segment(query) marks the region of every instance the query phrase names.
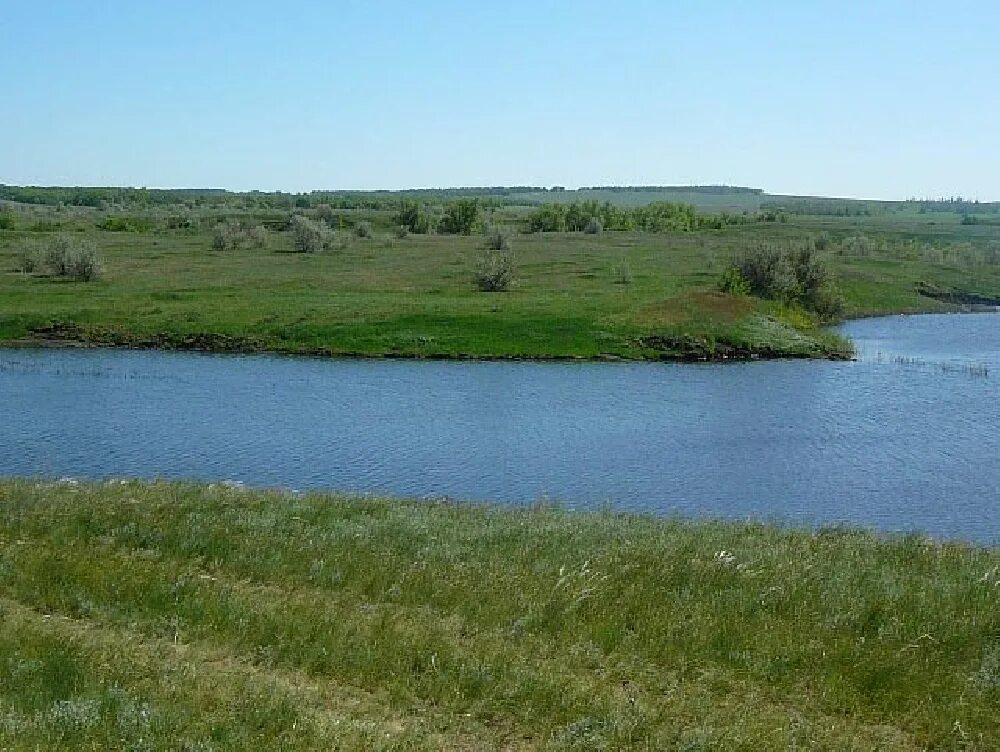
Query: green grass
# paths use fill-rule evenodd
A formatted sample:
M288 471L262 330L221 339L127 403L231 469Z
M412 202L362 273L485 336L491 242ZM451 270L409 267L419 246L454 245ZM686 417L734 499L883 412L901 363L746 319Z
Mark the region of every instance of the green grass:
M0 230L0 342L35 338L37 329L53 323L70 324L61 334L93 342L169 347L203 346L212 349L261 349L291 352L439 357L660 357L680 354L683 347L652 349L640 343L684 340L709 353L718 344L785 355L824 356L845 352L845 343L825 333L815 318L768 301L728 296L715 292L724 266L737 251L761 241L800 242L825 232L835 241L850 235L866 234L881 246L866 258L830 255L850 315L945 310L947 306L915 292L920 281L995 295L1000 292L1000 264L981 260L990 245L1000 242L1000 226L960 226L957 216L894 215L868 218L794 218L786 223L765 223L686 233L658 234L629 233L516 235L513 240L518 274L515 290L503 294L477 292L472 276L482 238L415 235L391 239L387 212L361 214L376 225L375 239L349 238L346 249L316 254L293 253L287 233L271 232L267 248L212 252L210 231L102 232L95 229L103 214L86 208L60 212L36 208L31 211L63 230L85 234L95 240L106 267L105 279L87 284L16 271L18 245L27 238L49 236L22 219L17 230ZM631 271L631 284L620 284L616 270L625 259Z
M910 537L886 539L850 530L795 531L754 524L661 520L631 516L248 491L217 486L128 483L80 485L7 480L0 490L0 749L610 749L997 749L1000 739L1000 555L997 550Z

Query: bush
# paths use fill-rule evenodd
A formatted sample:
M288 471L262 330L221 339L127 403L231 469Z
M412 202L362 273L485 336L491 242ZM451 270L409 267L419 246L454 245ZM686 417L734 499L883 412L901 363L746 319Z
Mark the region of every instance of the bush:
M325 223L332 228L337 220L337 216L334 212L333 208L328 204L324 203L317 206L315 209L316 218Z
M445 212L438 225L438 231L447 234L471 235L474 228L480 216L480 208L478 199L462 199L448 203L445 208Z
M432 222L427 214L416 201L403 201L400 206L400 210L395 219L400 226L415 234L425 234L431 231L432 227Z
M496 251L509 251L511 247L511 240L510 233L502 227L494 225L490 225L485 228L484 236L486 249Z
M529 230L532 232L563 232L567 230L566 207L561 204L551 203L539 207L529 218Z
M366 239L370 239L373 235L371 224L366 221L360 221L355 228L355 233L359 238Z
M324 225L301 215L294 215L291 219L290 223L293 240L296 250L307 253L312 253L333 248L335 243L335 237L332 231Z
M731 293L748 293L764 298L777 300L790 304L797 304L822 316L832 318L842 314L843 303L834 285L826 263L815 249L813 243L794 248L784 248L766 245L761 245L738 256L726 271L720 285L723 291Z
M844 238L841 242L838 252L841 255L857 257L869 257L874 250L874 243L866 236L860 235Z
M216 225L213 229L212 249L216 251L229 251L247 248L264 248L267 244L269 233L263 225L258 225L248 228L233 220L228 220Z
M31 273L42 270L44 264L44 257L41 248L35 243L30 243L20 247L17 254L17 268L24 273Z
M44 263L52 273L58 276L67 276L70 258L76 247L74 238L64 235L57 235L49 241L44 253Z
M68 260L66 276L76 281L93 281L99 279L103 273L103 268L95 249L89 245L81 245L71 253Z
M592 217L587 223L584 228L584 233L594 235L601 234L604 228L603 223L598 217Z
M394 235L396 239L405 239L409 234L409 230L407 226L403 225L399 225L394 228Z
M151 232L154 228L154 223L150 220L142 218L123 216L109 216L96 223L96 227L102 231L117 232Z
M38 262L38 258L44 258L44 264L54 275L80 281L92 281L100 278L103 272L103 268L92 242L65 235L57 235L48 242L43 255L37 248L26 252L36 254L30 263L34 272L42 268L42 264Z
M499 292L508 291L513 284L514 276L514 263L513 254L508 250L498 250L485 248L477 264L475 272L475 281L479 290L486 292Z
M743 296L751 295L750 285L736 266L737 265L730 265L723 273L719 286L721 291L732 295Z
M5 209L0 211L0 230L10 230L15 228L16 224L16 218L14 212Z
M235 250L246 244L246 239L244 231L238 223L231 220L227 220L216 225L213 231L212 246L213 250L218 251L224 251Z
M245 230L245 234L247 242L251 247L258 248L262 248L266 247L268 243L269 233L267 229L262 225L256 225Z

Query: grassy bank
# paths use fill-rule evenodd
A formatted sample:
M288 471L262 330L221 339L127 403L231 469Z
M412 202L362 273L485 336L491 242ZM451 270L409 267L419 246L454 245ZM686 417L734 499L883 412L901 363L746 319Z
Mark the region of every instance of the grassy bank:
M483 293L474 288L473 272L483 244L482 236L392 235L392 212L347 215L334 221L371 224L371 238L342 229L336 248L318 253L295 253L281 216L247 214L242 221L267 223L261 246L212 251L212 229L217 217L208 213L191 226L176 230L140 216L135 232L98 230L112 225L98 210L33 208L0 234L0 342L50 339L146 347L384 356L621 358L790 356L824 357L845 355L847 343L827 333L816 316L774 302L718 292L720 277L732 256L759 243L797 244L828 237L827 258L850 315L949 310L949 302L919 294L919 285L1000 295L1000 265L989 255L1000 238L1000 225L962 226L956 217L794 217L783 223L753 223L687 232L514 233L515 285L508 293ZM104 276L99 281L77 282L44 271L18 272L19 249L25 241L45 242L60 232L91 241L104 265ZM511 208L505 220L514 228L521 214Z
M223 487L132 483L81 485L3 481L0 488L0 743L3 749L116 748L153 749L660 749L996 749L1000 738L1000 552L913 537L886 540L851 531L798 532L748 524L664 521L636 517L254 492Z

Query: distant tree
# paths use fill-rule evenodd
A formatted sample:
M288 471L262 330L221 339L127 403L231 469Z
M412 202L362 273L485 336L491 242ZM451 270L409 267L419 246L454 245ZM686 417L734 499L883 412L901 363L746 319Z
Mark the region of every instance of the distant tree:
M407 231L416 234L427 234L432 228L430 218L417 201L406 200L400 203L399 211L395 218L396 223L400 226L406 228Z
M446 234L471 235L480 217L480 204L477 198L471 199L462 199L450 202L445 207L445 212L438 225L438 231Z

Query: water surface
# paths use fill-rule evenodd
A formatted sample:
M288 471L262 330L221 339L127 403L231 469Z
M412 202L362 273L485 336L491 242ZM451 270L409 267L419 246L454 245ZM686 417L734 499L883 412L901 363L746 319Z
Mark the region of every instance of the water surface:
M496 363L342 360L256 356L223 356L124 350L0 350L0 474L102 478L128 476L241 481L251 485L448 497L525 504L548 498L579 509L605 506L648 513L766 519L799 524L849 523L889 531L913 530L989 543L1000 543L1000 316L985 314L899 317L851 322L842 329L858 343L861 360L849 363L790 361L723 365Z

